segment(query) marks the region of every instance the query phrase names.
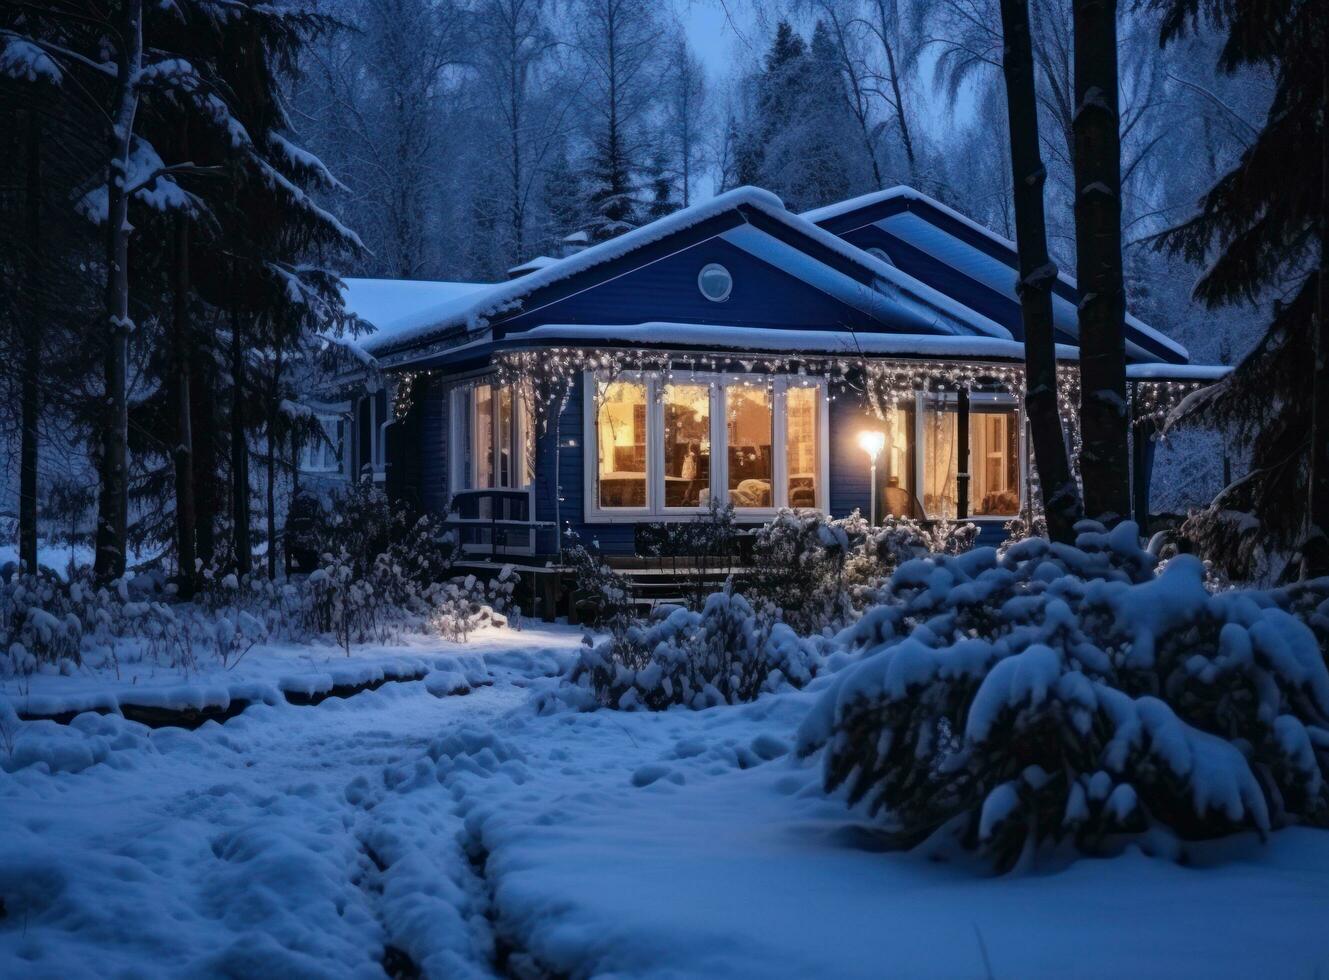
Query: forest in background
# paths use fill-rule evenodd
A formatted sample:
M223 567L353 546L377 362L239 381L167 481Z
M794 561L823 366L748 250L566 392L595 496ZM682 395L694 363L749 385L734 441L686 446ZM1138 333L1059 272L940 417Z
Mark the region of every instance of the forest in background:
M369 247L348 274L489 282L537 254L557 255L561 236L582 228L602 237L732 187L753 183L777 193L791 210L801 211L897 184L913 186L1014 239L999 4L994 0L805 0L730 6L738 36L728 68L700 62L675 11L641 0L571 3L507 0L460 4L435 0L335 0L329 11L358 29L328 33L307 51L289 97L299 134L348 188L328 198ZM1150 237L1192 212L1200 196L1252 141L1275 89L1271 73L1253 68L1231 76L1216 69L1221 35L1205 30L1162 49L1159 43L1160 12L1123 4L1120 43L1124 255L1132 311L1187 344L1197 361L1230 363L1258 334L1248 313L1202 314L1188 296L1199 270L1154 249ZM1071 4L1034 0L1031 4L1051 254L1063 269L1074 270Z
M992 0L893 3L882 0L809 0L724 7L743 42L723 71L696 58L675 9L637 0L330 0L311 9L195 0L163 10L137 0L41 4L4 0L0 58L5 275L3 413L6 501L40 499L44 516L91 513L112 538L166 546L181 533L180 494L196 490L194 541L210 561L218 546L248 565L251 509L276 533L279 483L290 489L301 444L317 436L301 386L344 329L336 275L491 281L581 229L600 241L713 193L749 182L773 190L795 211L906 182L1009 237L1015 237L1000 4ZM1279 300L1306 293L1306 234L1286 246L1287 281L1261 270L1209 309L1192 301L1190 290L1225 237L1162 249L1159 234L1191 220L1204 198L1268 133L1277 91L1289 76L1282 58L1309 7L1279 7L1274 50L1234 57L1227 24L1183 3L1122 6L1119 15L1122 250L1131 311L1188 345L1195 361L1233 363L1262 339ZM1070 2L1028 4L1051 259L1075 271L1073 16ZM1185 479L1243 467L1237 451L1207 441L1186 460ZM31 494L22 486L20 442L40 448L45 483ZM1313 229L1314 202L1290 218ZM129 192L115 194L117 167L128 171ZM103 549L111 570L125 558Z

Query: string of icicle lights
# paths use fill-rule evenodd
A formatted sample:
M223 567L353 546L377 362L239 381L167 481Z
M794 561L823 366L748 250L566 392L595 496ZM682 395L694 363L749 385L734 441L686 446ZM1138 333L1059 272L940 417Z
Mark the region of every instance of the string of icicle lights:
M584 371L593 371L604 380L636 372L656 372L666 383L698 381L715 384L718 374L723 382L773 387L776 375L784 376L787 384L830 382L830 400L846 390L860 393L878 416L912 398L915 393L1004 392L1024 400L1024 372L1022 364L996 362L866 358L861 356L688 353L673 351L557 347L499 353L496 359L496 382L518 386L534 405L561 406ZM1129 383L1136 423L1150 421L1157 429L1182 399L1206 383L1194 381L1147 380ZM1058 364L1058 409L1077 455L1079 446L1078 421L1079 386L1078 367L1073 361ZM395 371L394 414L399 421L410 412L418 382L441 373L433 371Z

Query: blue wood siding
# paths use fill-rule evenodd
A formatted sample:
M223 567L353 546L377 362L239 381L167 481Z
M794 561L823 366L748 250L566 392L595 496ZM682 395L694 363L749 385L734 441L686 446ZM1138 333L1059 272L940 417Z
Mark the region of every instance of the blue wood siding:
M544 324L634 324L653 321L727 324L810 329L839 329L846 325L871 329L891 329L820 290L719 238L712 238L571 296L517 315L503 322L500 330L507 335ZM722 263L731 273L734 281L730 297L720 304L707 300L697 288L697 274L709 262Z
M445 513L450 493L448 485L448 413L449 403L448 388L440 378L431 378L415 395L421 416L419 445L420 463L420 495L422 508L431 513Z
M543 434L539 451L543 472L537 472L537 520L559 520L561 533L568 525L578 534L584 545L607 555L630 555L634 553L635 530L631 523L607 523L587 524L584 519L585 440L583 406L584 382L578 377L561 413L557 432ZM552 466L557 451L557 477Z
M829 498L831 517L844 517L857 508L866 516L870 509L870 465L867 456L857 444L858 433L869 426L880 427L858 392L840 391L829 405Z
M950 267L908 246L903 246L917 255L897 257L896 251L881 240L881 236L898 246L904 244L874 223L908 211L961 242L1009 266L1013 283L1016 275L1017 257L1015 249L993 239L923 201L895 198L835 216L818 223L825 229L862 248L875 246L884 248L900 268L926 284L989 316L1012 331L1017 340L1022 338L1022 328L988 312L986 307L994 297L1004 305L1018 310L1018 304L999 293L956 272ZM1127 324L1125 328L1126 339L1151 355L1169 363L1186 363L1186 358L1148 335ZM1053 284L1054 294L1074 306L1078 304L1078 290L1059 280ZM1066 340L1064 332L1058 331L1056 341L1079 345L1073 340Z

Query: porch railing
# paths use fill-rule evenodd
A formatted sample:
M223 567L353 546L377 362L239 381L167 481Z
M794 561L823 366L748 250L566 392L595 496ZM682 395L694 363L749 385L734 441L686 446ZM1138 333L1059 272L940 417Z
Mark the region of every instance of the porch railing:
M556 551L556 522L534 520L534 489L480 488L456 491L453 496L450 511L444 522L446 526L457 531L462 551L471 556L488 556L495 559L510 557L519 558Z

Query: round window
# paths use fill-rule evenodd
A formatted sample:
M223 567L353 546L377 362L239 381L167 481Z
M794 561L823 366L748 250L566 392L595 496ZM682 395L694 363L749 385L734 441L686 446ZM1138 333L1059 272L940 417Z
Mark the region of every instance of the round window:
M882 262L888 265L894 265L890 257L884 250L879 247L871 247L865 250L870 255Z
M698 286L702 294L708 299L714 302L723 302L729 297L733 283L732 276L724 266L716 263L710 263L703 267L698 276Z

